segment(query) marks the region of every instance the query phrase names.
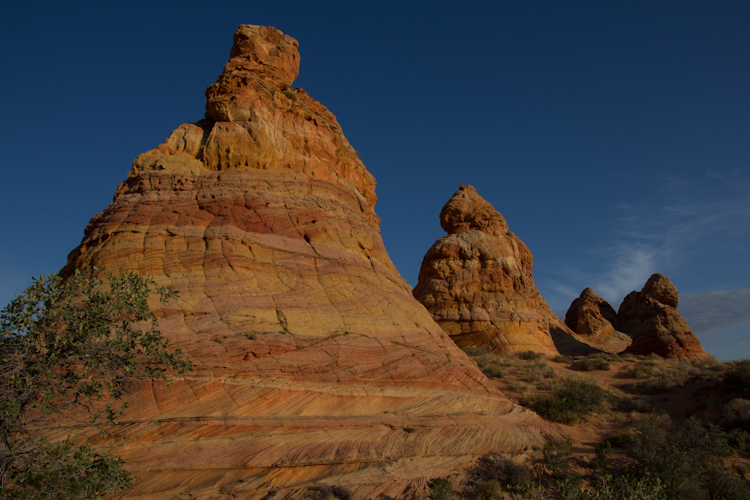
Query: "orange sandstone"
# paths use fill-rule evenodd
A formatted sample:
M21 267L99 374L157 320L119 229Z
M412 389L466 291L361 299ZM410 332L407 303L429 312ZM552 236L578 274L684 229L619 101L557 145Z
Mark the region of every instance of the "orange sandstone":
M206 119L179 127L160 146L137 157L127 180L121 183L112 202L88 224L83 241L70 255L64 271L103 265L107 272L132 271L153 277L160 285L174 285L180 297L166 305L154 303L152 310L171 345L185 351L195 364L195 372L162 381L145 381L130 402L130 408L106 439L87 429L60 428L59 438L75 431L120 457L141 480L126 497L158 500L175 497L261 499L275 491L275 498L301 498L313 483L350 487L356 499L396 496L423 488L428 479L466 465L485 453L519 453L541 444L548 428L537 415L511 403L490 383L412 296L411 290L393 266L384 247L375 213L375 182L343 134L333 114L301 89L290 90L299 66L298 41L272 28L243 25L237 30L230 60L216 83L207 89ZM511 233L492 245L504 248L496 266L503 283L531 295L531 254ZM550 319L545 312L509 313L501 317L545 350L554 351L548 331ZM480 253L488 234L477 233L453 245Z
M427 309L435 320L460 347L476 346L500 353L507 353L530 350L548 354L558 354L552 335L571 338L571 332L563 322L555 316L535 286L532 273L533 257L526 245L511 231L502 215L477 193L473 186L462 185L442 209L440 216L441 225L448 235L438 240L424 257L414 295Z

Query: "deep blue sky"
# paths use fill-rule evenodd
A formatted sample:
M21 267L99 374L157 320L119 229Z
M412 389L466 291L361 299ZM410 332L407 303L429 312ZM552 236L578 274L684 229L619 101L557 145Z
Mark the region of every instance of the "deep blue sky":
M627 292L641 288L651 273L661 272L673 280L682 297L680 310L708 350L722 359L750 357L750 25L750 2L564 1L473 2L249 2L4 2L0 8L0 144L2 151L0 277L0 304L5 304L37 275L58 271L81 238L88 219L105 207L136 156L158 144L177 126L203 117L205 87L215 81L228 57L234 31L240 23L271 25L300 40L301 77L295 82L332 111L378 182L376 207L388 251L403 277L414 286L423 254L442 233L438 219L439 210L461 183L471 184L505 216L511 228L534 252L536 285L555 311L564 311L586 285L617 306Z

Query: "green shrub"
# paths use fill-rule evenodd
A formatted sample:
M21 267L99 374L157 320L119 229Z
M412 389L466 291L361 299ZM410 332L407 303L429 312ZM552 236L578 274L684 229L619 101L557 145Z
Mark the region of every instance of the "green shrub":
M296 100L297 97L295 92L291 90L285 90L284 93L284 95L288 98L293 101L297 101Z
M501 491L501 486L497 481L491 480L480 480L475 483L473 490L475 497L480 500L494 500L500 497Z
M575 423L581 417L601 409L602 404L609 394L597 384L577 379L562 379L550 396L537 399L534 404L535 410L541 415L556 422L567 424Z
M478 477L482 480L487 481L494 481L503 487L509 489L513 489L522 488L531 483L532 476L531 471L522 465L516 463L511 460L498 455L481 457L477 465L479 469Z
M522 352L517 355L519 358L527 361L531 361L541 359L542 355L530 350L529 350Z
M724 377L724 385L726 390L738 392L743 395L750 395L750 359L745 359L732 364Z
M732 427L739 427L750 431L750 400L739 398L734 398L724 406L724 415L726 419Z
M450 480L446 478L437 478L430 482L429 487L430 490L428 498L431 500L451 500L453 497L453 486Z
M474 357L483 356L491 353L487 350L482 348L469 346L470 347L465 347L462 349L465 353L471 357Z
M729 499L750 498L750 489L747 484L734 478L718 467L719 459L732 453L727 434L711 423L704 425L695 417L690 417L681 428L672 426L666 416L650 416L638 420L635 424L636 431L629 449L629 455L633 461L635 472L643 476L647 474L657 478L662 482L668 495L673 498L722 498Z
M644 363L640 363L635 366L626 372L626 376L633 378L640 378L648 376L653 373L653 365L648 365Z
M583 365L583 369L587 371L600 370L606 371L610 370L610 364L607 360L600 358L589 358L584 361Z
M569 364L573 363L573 359L571 356L563 355L557 355L550 359L552 361L556 363L562 363Z
M504 374L503 368L498 364L494 362L490 362L483 367L482 368L483 373L489 377L501 378Z

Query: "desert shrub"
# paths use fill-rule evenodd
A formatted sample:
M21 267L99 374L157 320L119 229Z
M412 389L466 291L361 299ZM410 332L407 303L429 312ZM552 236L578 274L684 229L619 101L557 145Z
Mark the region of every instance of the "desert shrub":
M747 453L750 449L750 434L747 430L740 428L732 428L727 433L727 440L730 447L742 453Z
M497 481L491 480L479 480L474 485L473 492L476 498L480 500L494 500L500 497L501 491L501 486Z
M291 90L285 90L284 93L284 95L288 98L293 101L297 101L296 100L297 97L295 92Z
M577 379L562 379L554 389L551 396L539 398L533 404L536 411L541 415L553 421L568 424L574 423L581 417L600 409L608 393L597 384Z
M542 355L533 351L529 350L517 354L517 357L523 360L530 361L539 360L542 356Z
M520 369L520 379L527 382L539 382L544 379L554 378L555 374L554 370L545 363L541 361L536 361L531 364Z
M462 349L465 353L471 357L476 357L486 355L491 353L487 350L482 348L470 346L469 347L465 347Z
M498 455L481 457L477 465L478 466L477 479L485 481L494 481L506 489L515 489L524 487L530 484L532 477L531 471L522 465L516 463L511 460Z
M653 365L648 365L644 363L640 363L635 366L626 372L626 376L633 378L640 378L651 375L653 372Z
M739 398L735 398L728 402L724 407L724 415L731 427L738 427L746 430L750 430L750 400Z
M504 372L502 366L494 362L488 362L482 369L483 373L490 377L500 378L504 376Z
M612 445L610 441L604 440L595 446L596 457L593 458L590 463L591 467L598 469L606 469L608 464L608 458L612 451Z
M451 500L453 497L453 486L450 480L446 478L436 478L430 482L429 487L430 492L428 498L431 500Z
M307 491L306 498L308 500L323 500L328 499L332 496L339 500L350 500L352 496L351 492L349 489L342 486L331 486L323 485L321 486L314 486Z
M573 359L571 356L563 355L557 355L550 359L552 361L556 363L564 363L568 364L573 363Z
M724 386L726 390L738 392L743 395L750 395L750 359L745 359L731 364L728 371L724 377Z
M600 477L593 488L584 491L577 495L566 497L578 500L664 500L668 499L664 491L664 487L658 478L652 478L648 476L639 477L635 477L628 474L620 474L614 477L609 474L605 474Z
M622 406L623 411L634 411L642 413L650 413L654 412L658 410L658 406L653 402L646 399L638 398L627 400Z
M606 359L600 358L594 358L590 357L584 361L583 365L583 369L587 371L600 370L606 371L610 370L610 363Z
M729 475L718 467L719 459L732 453L727 434L711 423L704 425L695 417L690 417L681 428L672 426L666 416L650 416L638 420L635 424L636 431L629 449L629 455L633 459L634 471L642 476L648 474L659 479L664 484L665 490L670 497L687 499L720 498L730 499L750 498L750 489L747 484Z

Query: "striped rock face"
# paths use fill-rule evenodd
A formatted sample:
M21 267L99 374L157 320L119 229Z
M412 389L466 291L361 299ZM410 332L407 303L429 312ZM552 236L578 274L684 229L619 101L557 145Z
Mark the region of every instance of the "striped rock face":
M565 324L555 316L535 286L532 273L533 257L526 245L510 231L502 215L477 193L473 186L463 185L443 207L440 215L441 227L450 234L436 241L424 257L414 295L430 312L435 320L460 347L476 346L502 354L530 350L547 354L558 354L552 335L571 343L572 334Z
M208 88L207 119L178 127L158 148L140 155L109 206L90 221L81 245L72 252L64 272L100 265L108 272L133 271L175 288L180 296L166 305L154 303L152 309L166 338L189 355L196 370L161 381L144 381L131 398L129 410L105 439L88 429L76 429L96 445L120 456L140 479L127 498L267 498L301 498L312 484L345 486L358 498L401 497L424 488L428 479L462 467L486 453L517 453L542 444L547 427L536 414L510 403L487 379L432 319L393 266L384 247L374 209L376 183L342 133L334 115L300 89L289 90L300 63L296 40L272 28L242 25L237 32L231 58L218 82ZM57 432L60 438L72 432L65 427Z

